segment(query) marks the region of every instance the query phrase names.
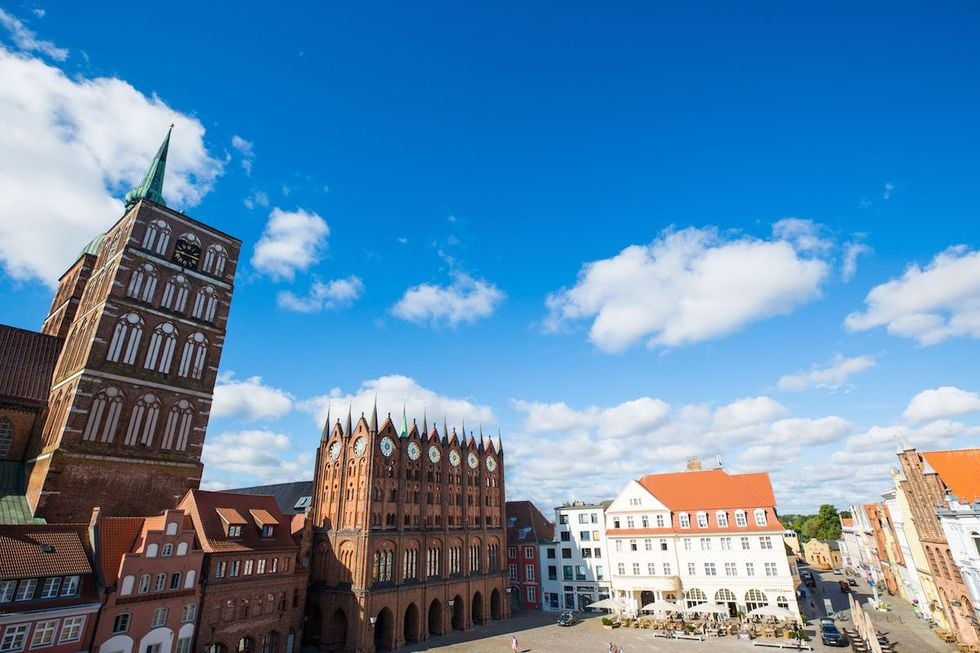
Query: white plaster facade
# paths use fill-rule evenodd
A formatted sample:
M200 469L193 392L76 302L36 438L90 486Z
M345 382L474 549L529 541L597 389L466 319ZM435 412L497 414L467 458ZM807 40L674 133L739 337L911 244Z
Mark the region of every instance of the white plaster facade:
M763 505L762 499L751 505L733 505L730 497L713 495L703 509L677 509L664 503L638 481L631 481L605 511L613 598L619 600L625 613L637 615L645 604L658 600L675 602L687 607L706 602L724 604L732 616L766 604L779 605L800 614L795 591L796 587L783 541L784 528L775 516L775 505ZM708 473L694 471L670 475L678 477L677 483L717 482L717 476L708 479L698 475ZM702 488L696 495L705 496Z
M950 606L975 624L980 618L980 542L980 500L970 504L961 502L950 497L947 501L950 509L939 510L939 520L950 546L951 555L961 574L970 596L957 598L958 605Z
M540 544L540 554L542 581L542 610L556 612L565 610L584 611L589 604L610 597L611 587L609 579L609 555L605 529L604 508L602 504L576 503L555 508L555 542Z

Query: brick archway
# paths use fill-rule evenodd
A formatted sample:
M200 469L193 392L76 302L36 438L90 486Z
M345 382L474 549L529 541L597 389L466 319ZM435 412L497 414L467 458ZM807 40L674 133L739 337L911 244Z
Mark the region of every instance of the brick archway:
M415 603L410 603L405 612L403 620L403 637L405 644L411 644L419 641L420 629L420 622L419 611Z
M502 619L502 612L501 599L499 589L495 588L491 591L490 602L490 618L493 620L498 620Z
M431 602L428 610L427 627L429 636L438 635L443 635L443 607L440 600L437 598Z

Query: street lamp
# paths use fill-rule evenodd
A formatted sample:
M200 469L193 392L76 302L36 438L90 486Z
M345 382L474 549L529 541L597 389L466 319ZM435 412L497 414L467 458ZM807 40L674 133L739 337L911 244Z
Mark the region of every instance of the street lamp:
M448 599L448 605L450 609L452 609L455 603L455 601L454 599L450 599L449 601Z
M375 625L377 620L377 617L375 616L371 616L369 619L372 629Z

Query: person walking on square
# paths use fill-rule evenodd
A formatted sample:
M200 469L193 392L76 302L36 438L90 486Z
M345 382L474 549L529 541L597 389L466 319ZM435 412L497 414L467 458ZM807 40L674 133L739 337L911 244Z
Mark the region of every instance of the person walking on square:
M518 649L518 640L516 637L516 635L512 635L512 652L517 653Z

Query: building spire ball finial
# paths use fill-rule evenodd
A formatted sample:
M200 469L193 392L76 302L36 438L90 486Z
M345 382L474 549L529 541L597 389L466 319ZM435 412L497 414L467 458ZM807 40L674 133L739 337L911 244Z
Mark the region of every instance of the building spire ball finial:
M165 172L170 140L174 126L172 122L164 140L157 152L141 182L127 193L124 200L126 209L130 208L140 200L147 199L159 204L166 205L162 195Z

